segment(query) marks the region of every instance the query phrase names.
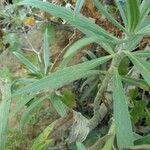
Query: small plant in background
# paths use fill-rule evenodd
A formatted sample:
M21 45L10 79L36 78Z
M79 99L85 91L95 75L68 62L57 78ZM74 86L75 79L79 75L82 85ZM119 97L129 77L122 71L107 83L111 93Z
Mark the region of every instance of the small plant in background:
M41 106L45 100L51 103L61 117L48 126L35 140L32 147L35 150L39 149L44 150L55 147L55 141L62 141L62 136L65 140L61 143L58 144L62 150L63 146L67 149L76 147L78 150L87 149L93 150L100 149L108 150L115 149L138 149L138 145L146 144L150 144L150 135L142 136L138 134L136 125L143 116L146 121L146 126L150 125L150 110L148 106L149 102L149 98L146 93L149 93L150 87L150 61L149 63L150 53L149 46L139 49L139 46L142 40L150 35L149 15L150 9L150 1L146 0L141 1L137 0L115 0L116 5L122 19L123 23L120 23L113 17L110 14L100 1L96 0L92 1L96 8L115 26L122 31L122 37L118 38L93 22L93 21L83 16L80 12L84 4L84 0L77 0L74 10L68 9L62 6L57 5L48 2L36 0L26 0L17 3L16 8L26 5L30 8L29 6L37 8L54 16L63 19L63 21L81 31L84 35L82 38L72 44L61 52L55 61L50 60L51 56L49 48L51 44L51 38L47 26L44 28L42 54L36 52L38 59L37 65L34 64L19 51L14 51L13 54L23 63L30 73L30 78L20 79L14 82L11 87L12 90L7 97L2 99L2 104L0 107L0 118L4 119L5 111L7 112L7 116L3 122L0 122L0 136L6 135L4 128L6 128L9 105L5 105L6 100L10 102L8 99L14 98L19 99L20 95L23 95L23 100L19 101L14 110L15 113L26 105L27 109L23 114L21 120L21 128L23 129L25 124L31 120L31 114ZM93 89L97 92L93 101L92 102L93 114L92 118L86 117L75 109L76 103L74 94L70 91L62 89L63 87L81 78L85 79L81 89L88 83L91 83L88 90L87 89L81 98L83 101L92 93ZM94 43L101 46L106 52L105 56L97 57L92 53L85 51L91 59L79 64L69 65L72 59L87 45L92 43ZM89 146L88 146L87 142L96 127L98 126L109 111L112 112L108 133L107 131L103 137L96 136L96 142ZM0 138L0 149L4 149L6 140L6 138ZM150 145L143 145L142 149L146 149Z

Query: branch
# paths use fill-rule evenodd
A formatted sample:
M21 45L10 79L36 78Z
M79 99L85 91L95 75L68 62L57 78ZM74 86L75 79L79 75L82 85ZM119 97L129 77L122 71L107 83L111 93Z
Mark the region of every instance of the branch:
M104 118L108 111L108 109L104 102L102 102L103 100L104 95L107 90L108 85L111 84L112 81L109 80L111 79L113 72L113 68L116 67L117 69L121 61L124 57L124 52L123 54L122 50L118 50L118 51L114 58L113 59L110 67L107 74L106 75L101 85L101 86L98 91L94 101L94 113L93 117L89 120L89 124L90 130L94 129L102 120ZM111 105L111 101L107 101L108 104ZM101 101L102 103L100 106Z

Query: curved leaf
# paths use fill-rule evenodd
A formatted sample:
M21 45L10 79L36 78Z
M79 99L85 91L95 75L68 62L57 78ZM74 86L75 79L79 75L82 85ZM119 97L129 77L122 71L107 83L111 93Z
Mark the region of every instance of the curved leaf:
M142 60L136 56L135 57L132 53L126 52L127 55L137 69L141 74L145 80L148 84L150 87L150 63L147 62Z
M100 43L99 39L98 39L95 37L85 37L81 39L80 39L72 45L70 47L65 54L63 58L63 60L60 65L60 69L61 68L67 65L72 58L78 53L81 48L91 43L94 43L95 42L103 46L101 47L105 47L106 51L108 51L108 53L113 54L114 54L113 50L108 46L110 45L105 46L107 45L105 44L101 41Z

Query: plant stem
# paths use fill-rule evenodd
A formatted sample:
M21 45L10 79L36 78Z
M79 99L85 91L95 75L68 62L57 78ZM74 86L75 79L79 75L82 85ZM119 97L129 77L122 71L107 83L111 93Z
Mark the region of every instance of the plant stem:
M108 71L100 87L94 100L94 113L93 117L89 120L89 126L90 130L94 129L104 117L107 113L107 107L106 107L104 102L102 102L105 92L106 91L109 84L111 84L111 82L109 82L111 78L113 73L113 68L116 67L117 69L121 61L124 57L124 54L122 50L120 49L116 54L113 59L110 67L108 70ZM111 101L106 102L110 105L111 103ZM102 103L100 106L101 101Z

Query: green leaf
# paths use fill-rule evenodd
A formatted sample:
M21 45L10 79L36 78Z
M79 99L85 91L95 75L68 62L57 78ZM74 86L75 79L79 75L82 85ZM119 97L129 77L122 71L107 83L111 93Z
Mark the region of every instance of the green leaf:
M98 37L84 37L82 38L70 46L66 53L65 54L63 58L63 62L62 60L60 67L63 67L68 64L71 59L78 53L76 52L79 52L81 48L91 43L94 43L95 42L99 44L104 48L105 48L106 51L110 54L114 54L113 50L111 48L108 43L106 44L101 41L98 39L96 38Z
M150 144L150 135L146 135L148 136L145 136L141 138L134 141L135 146L136 145L149 144Z
M70 46L70 47L65 54L63 58L63 62L62 60L60 67L63 67L68 64L71 59L71 58L75 56L75 55L82 47L94 42L98 40L96 37L85 37L81 39L76 42Z
M2 100L0 104L0 150L5 150L5 146L7 138L7 137L8 121L10 105L11 103L11 92L10 88L11 86L10 82L6 79L2 81L2 84L0 79L0 88L2 95Z
M126 32L126 29L112 17L109 13L101 3L102 2L100 2L97 0L93 0L93 2L99 11L103 13L109 21L110 21L117 27L123 31Z
M49 44L48 33L48 29L46 28L44 35L44 52L43 50L44 54L43 53L44 57L44 62L45 68L44 71L45 69L45 74L47 74L48 69L47 71L49 64Z
M138 57L133 55L132 53L126 52L127 55L137 69L141 74L145 80L148 84L150 87L150 63L146 62L142 60L141 61L139 57L138 59Z
M132 37L131 37L127 43L127 48L125 48L129 51L132 51L136 49L137 48L137 44L138 46L140 42L143 38L143 36L141 35L136 35Z
M121 16L123 20L125 26L127 29L127 20L125 12L125 2L126 4L125 0L120 0L122 1L118 0L115 0L115 2L119 10Z
M128 58L129 57L125 57L120 63L119 67L118 68L119 74L122 75L126 75L127 74L129 70L129 66L130 64L129 65L130 61Z
M145 105L144 101L134 101L134 106L131 112L132 119L134 123L137 123L141 117L142 118L144 115L145 117L145 111L146 103Z
M104 29L97 25L87 18L80 14L78 14L74 15L74 11L70 10L71 9L67 9L64 7L58 6L51 3L39 1L40 0L26 0L19 3L17 4L20 5L29 5L35 7L36 7L53 15L64 19L64 20L68 21L68 23L79 29L82 32L88 35L89 36L97 36L95 37L99 38L99 35L104 36L104 38L107 38L113 40L110 42L114 42L114 43L118 42L118 39L111 34L104 30ZM86 26L86 30L85 28Z
M30 101L36 96L34 95L22 95L21 98L20 96L18 101L17 99L16 105L13 109L13 112L11 113L15 114L16 113L21 109Z
M87 150L85 146L80 142L76 142L76 144L77 150Z
M135 29L139 22L140 15L139 6L139 0L127 0L127 2L125 3L127 3L126 7L128 7L126 9L127 13L128 27L128 31L130 32L134 32Z
M70 108L72 108L76 107L76 103L75 96L72 92L73 91L67 90L66 89L63 93L63 94L61 98L64 104Z
M16 51L13 52L13 54L26 66L32 73L36 73L40 70L26 58L20 53Z
M150 50L141 50L133 52L132 53L134 56L145 57L149 58L150 56Z
M112 124L109 130L108 135L110 135L110 136L107 140L103 148L101 149L104 150L112 150L115 137L116 127L115 128L115 124L113 121Z
M48 150L46 149L47 147L47 146L51 145L49 144L53 142L53 139L49 139L48 137L51 132L53 131L56 121L54 122L45 128L43 132L36 138L32 146L32 149L35 150ZM44 148L45 146L46 148Z
M150 89L150 87L144 80L140 79L135 79L128 76L121 76L122 80L128 83L129 84L134 85L142 89L149 91Z
M40 105L45 99L47 97L43 97L39 99L36 99L27 109L23 114L20 121L20 126L22 130L27 122L28 123L32 118L32 114L36 109L37 111L37 109Z
M74 11L75 14L79 13L82 8L83 4L84 4L85 0L77 0L76 3Z
M56 109L57 113L62 117L64 117L65 116L67 112L67 108L65 104L62 102L60 97L53 92L52 94L51 92L51 95L49 99L50 99L50 101L55 109Z
M13 93L13 96L16 96L22 94L34 92L38 92L40 91L48 88L53 89L57 89L69 83L84 77L91 75L92 71L90 74L91 69L95 68L96 67L101 64L106 62L112 58L112 56L104 56L106 57L99 58L89 61L79 64L62 69L59 70L55 72L50 74L50 75L39 80L18 90Z
M150 25L147 26L138 31L137 34L143 35L146 36L146 35L149 36L150 34Z
M99 82L99 80L95 80L97 81L93 81L92 85L88 86L90 87L84 91L80 99L81 102L83 102L86 98L87 97L92 93L90 92L95 92L96 89Z
M113 84L113 104L114 118L116 126L117 146L118 144L119 149L121 149L133 146L133 137L132 126L128 109L128 104L127 99L125 95L125 94L121 81L120 75L119 75L117 70L114 67Z
M140 20L140 25L141 27L143 23L144 24L147 18L148 14L150 11L150 6L149 8L150 4L150 1L148 0L143 0L141 5L140 6L140 17L139 22Z

